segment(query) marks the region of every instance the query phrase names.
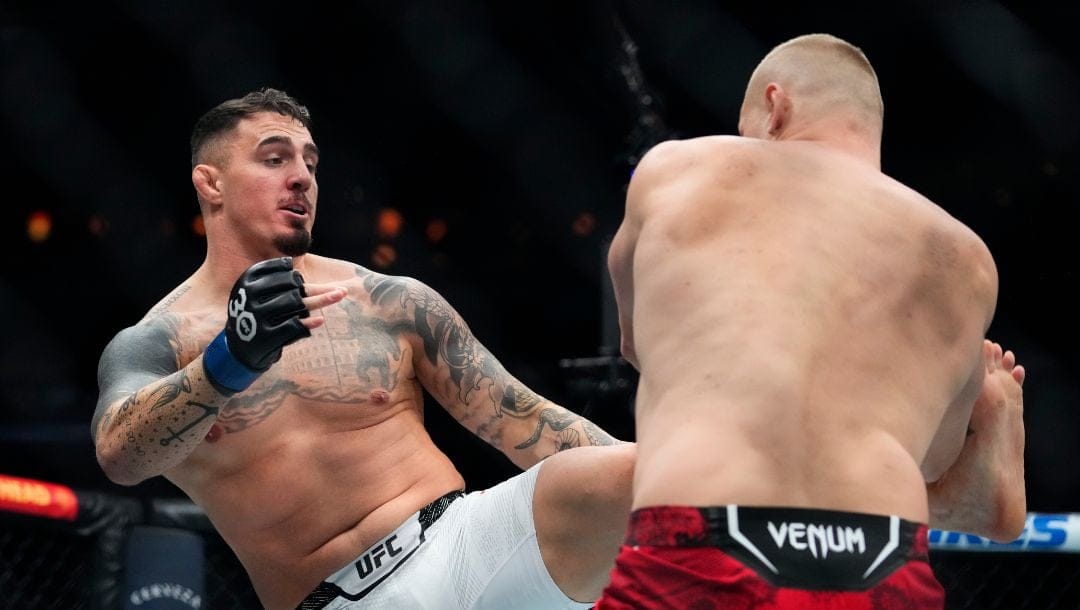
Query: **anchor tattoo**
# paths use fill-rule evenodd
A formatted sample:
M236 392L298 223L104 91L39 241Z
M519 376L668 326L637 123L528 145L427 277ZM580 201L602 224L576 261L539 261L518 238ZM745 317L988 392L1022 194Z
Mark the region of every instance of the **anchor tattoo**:
M164 438L159 441L162 446L169 446L173 440L185 441L179 436L197 425L206 418L217 414L219 409L196 401L188 400L186 404L189 406L194 406L203 409L202 415L197 419L178 431L174 431L166 425L166 430L172 434L169 438Z

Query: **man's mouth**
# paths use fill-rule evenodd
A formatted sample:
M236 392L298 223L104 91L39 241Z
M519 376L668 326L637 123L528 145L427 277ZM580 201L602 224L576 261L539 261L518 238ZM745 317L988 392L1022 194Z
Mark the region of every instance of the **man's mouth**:
M304 216L308 215L309 211L308 207L306 204L298 202L295 202L284 205L281 209L292 213L299 216Z

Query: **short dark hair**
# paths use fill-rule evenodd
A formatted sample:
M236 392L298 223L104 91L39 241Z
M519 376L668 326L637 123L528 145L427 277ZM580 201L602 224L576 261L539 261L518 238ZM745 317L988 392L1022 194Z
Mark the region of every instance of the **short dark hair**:
M276 112L282 115L294 118L310 130L311 126L311 117L309 111L294 98L282 91L271 88L263 88L239 98L227 100L205 113L195 124L190 141L191 151L191 161L193 169L199 162L200 157L208 142L233 129L242 120L260 112Z

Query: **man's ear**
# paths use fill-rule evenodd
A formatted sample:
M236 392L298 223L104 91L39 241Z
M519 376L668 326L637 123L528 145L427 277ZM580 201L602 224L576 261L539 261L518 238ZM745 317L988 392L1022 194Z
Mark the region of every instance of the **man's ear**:
M192 182L200 199L211 205L220 205L222 201L222 194L220 186L220 173L217 167L206 164L198 164L192 170Z
M791 101L782 87L775 83L769 83L764 91L766 107L768 114L768 135L777 140L789 122L792 106Z

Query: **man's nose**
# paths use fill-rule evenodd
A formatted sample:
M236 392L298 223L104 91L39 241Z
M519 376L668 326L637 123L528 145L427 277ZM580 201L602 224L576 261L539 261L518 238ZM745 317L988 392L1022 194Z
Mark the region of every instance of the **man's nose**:
M289 188L294 191L305 192L312 187L314 179L313 174L305 164L298 164L300 168L289 178Z

